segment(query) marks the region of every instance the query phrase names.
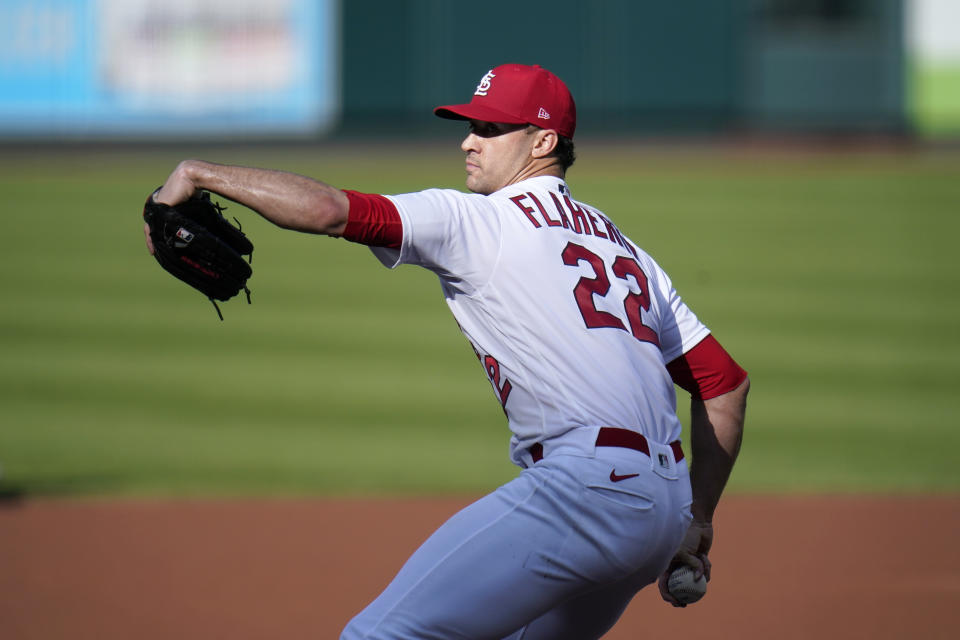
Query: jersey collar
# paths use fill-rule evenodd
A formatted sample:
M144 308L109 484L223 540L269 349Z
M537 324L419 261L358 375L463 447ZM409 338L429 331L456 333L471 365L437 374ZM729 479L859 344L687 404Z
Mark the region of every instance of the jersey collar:
M533 177L516 183L511 184L489 195L493 195L500 196L525 191L532 189L555 190L570 196L570 190L564 179L556 176L545 175Z

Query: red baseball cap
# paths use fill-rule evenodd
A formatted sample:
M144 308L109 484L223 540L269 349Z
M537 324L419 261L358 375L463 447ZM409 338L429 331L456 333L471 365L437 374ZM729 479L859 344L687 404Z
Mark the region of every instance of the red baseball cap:
M576 126L576 108L572 95L564 83L554 74L538 65L504 64L489 71L481 80L469 103L436 107L434 113L441 118L515 124L530 124L546 129L555 129L559 135L572 139Z

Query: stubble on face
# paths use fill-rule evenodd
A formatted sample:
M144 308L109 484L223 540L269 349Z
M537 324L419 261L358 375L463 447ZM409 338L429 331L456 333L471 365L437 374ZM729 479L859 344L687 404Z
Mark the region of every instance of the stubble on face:
M520 125L471 121L470 131L460 147L465 153L466 186L471 192L487 195L499 190L515 181L529 157L523 138L527 125Z

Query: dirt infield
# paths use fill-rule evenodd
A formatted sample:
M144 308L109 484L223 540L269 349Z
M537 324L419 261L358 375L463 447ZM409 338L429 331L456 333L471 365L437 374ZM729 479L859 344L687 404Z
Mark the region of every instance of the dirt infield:
M335 638L349 617L375 595L419 541L468 500L448 499L176 502L10 500L0 506L0 637L5 640L211 638ZM661 602L654 587L640 593L608 639L658 638L700 634L713 638L825 639L830 638L956 638L960 621L960 496L933 498L755 498L727 497L716 520L715 573L707 598L694 606L676 610Z

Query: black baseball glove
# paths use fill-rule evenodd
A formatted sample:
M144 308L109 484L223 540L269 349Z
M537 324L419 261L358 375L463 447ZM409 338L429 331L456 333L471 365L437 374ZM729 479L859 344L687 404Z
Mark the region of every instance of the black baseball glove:
M186 201L174 206L158 203L154 199L158 189L148 197L144 206L143 217L148 225L156 259L165 270L206 295L214 305L222 321L223 317L215 300L226 301L244 290L250 303L250 291L245 284L252 274L251 266L253 245L243 232L225 219L221 213L224 208L212 201L208 192L204 191Z

